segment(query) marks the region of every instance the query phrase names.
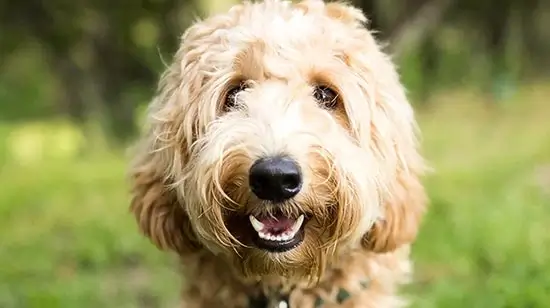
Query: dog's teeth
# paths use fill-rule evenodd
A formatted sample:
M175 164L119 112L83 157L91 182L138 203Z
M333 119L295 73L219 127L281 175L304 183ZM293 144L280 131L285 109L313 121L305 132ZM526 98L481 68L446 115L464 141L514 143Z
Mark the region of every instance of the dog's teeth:
M257 220L253 215L249 215L249 219L254 229L259 233L264 229L264 224Z
M276 235L262 230L265 228L264 224L259 221L251 214L249 217L251 224L257 233L260 238L267 240L276 242L287 241L293 238L297 233L301 227L304 221L304 215L300 215L298 219L297 219L289 230L281 234Z
M289 238L291 238L295 236L297 232L297 229L296 231L292 230L291 231L287 231L289 232L285 235Z
M304 215L300 215L299 217L293 225L291 229L291 233L293 237L297 232L298 232L302 225L304 220Z

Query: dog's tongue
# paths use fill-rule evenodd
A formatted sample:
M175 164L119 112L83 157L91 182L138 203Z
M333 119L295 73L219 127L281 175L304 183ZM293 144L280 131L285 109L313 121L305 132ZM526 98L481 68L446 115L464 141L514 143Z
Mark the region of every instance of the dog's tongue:
M264 229L269 232L273 234L274 233L281 233L291 229L291 228L295 222L295 220L282 216L278 216L280 217L272 217L258 218L259 221L264 225Z

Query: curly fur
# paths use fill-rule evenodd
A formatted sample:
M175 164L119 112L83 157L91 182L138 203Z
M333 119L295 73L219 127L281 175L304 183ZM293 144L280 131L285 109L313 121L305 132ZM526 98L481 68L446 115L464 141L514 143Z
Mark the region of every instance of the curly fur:
M294 4L285 1L267 0L234 6L229 12L198 21L184 33L180 47L160 81L158 94L148 109L148 129L137 146L131 170L133 193L131 208L141 230L159 249L175 251L181 258L188 283L183 292L183 307L247 307L247 297L273 287L292 290L290 298L291 307L312 308L316 299L322 298L326 307L397 307L405 304L397 294L397 286L407 281L410 274L409 247L415 238L425 209L426 197L419 179L425 167L418 150L417 131L413 113L393 64L365 26L366 19L360 10L346 4L310 0ZM271 213L275 206L255 198L248 185L248 169L257 158L284 152L297 161L303 170L304 184L300 193L281 207L287 215L309 214L304 242L295 249L282 253L269 253L251 246L242 227L248 214ZM332 111L319 106L311 95L314 84L326 84L338 90L340 104ZM249 87L239 94L237 107L224 111L223 102L230 86L244 80ZM335 303L334 292L343 286L353 295L343 303ZM369 288L359 289L359 281L369 280Z

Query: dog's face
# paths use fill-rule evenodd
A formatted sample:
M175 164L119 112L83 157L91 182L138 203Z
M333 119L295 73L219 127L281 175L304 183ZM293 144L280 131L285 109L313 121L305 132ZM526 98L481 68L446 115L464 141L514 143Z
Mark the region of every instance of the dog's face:
M134 185L133 209L144 232L163 248L171 248L183 254L203 248L233 261L245 275L277 274L291 277L318 277L325 266L342 252L359 248L386 251L408 242L414 237L423 202L421 186L415 181L422 164L416 149L413 114L392 64L362 24L366 20L359 10L342 4L311 1L294 4L288 2L268 1L263 3L238 5L228 12L197 23L186 32L172 64L162 77L159 94L150 107L150 130L144 138L133 169Z

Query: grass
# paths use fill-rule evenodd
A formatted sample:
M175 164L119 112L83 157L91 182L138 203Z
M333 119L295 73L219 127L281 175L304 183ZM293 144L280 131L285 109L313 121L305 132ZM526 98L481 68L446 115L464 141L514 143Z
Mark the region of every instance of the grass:
M509 104L499 106L489 105L476 96L458 92L439 95L436 104L419 112L426 156L437 171L425 179L433 203L415 248L416 282L406 290L414 300L414 307L545 307L550 301L550 232L546 229L550 222L550 196L545 188L550 186L550 107L547 103L550 92L549 84L524 87ZM39 125L33 130L0 124L0 307L10 308L15 307L167 307L177 302L179 281L174 258L158 251L138 234L135 224L127 209L128 198L124 175L125 159L118 153L103 151L81 153L82 143L77 133L64 133L58 138L51 137L37 147L35 142L20 142L26 138L39 141L45 130Z
M479 101L462 96L462 101L455 101L452 94L448 94L449 99L442 98L442 108L421 114L420 119L424 133L426 154L438 171L426 180L432 203L431 208L420 238L415 247L418 285L414 286L418 307L545 307L550 300L550 233L545 231L550 219L550 168L550 122L548 118L550 109L544 96L549 94L548 89L541 87L527 87L518 94L517 101L498 110L483 110L471 107Z

